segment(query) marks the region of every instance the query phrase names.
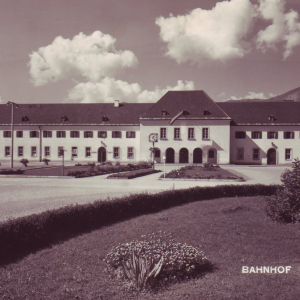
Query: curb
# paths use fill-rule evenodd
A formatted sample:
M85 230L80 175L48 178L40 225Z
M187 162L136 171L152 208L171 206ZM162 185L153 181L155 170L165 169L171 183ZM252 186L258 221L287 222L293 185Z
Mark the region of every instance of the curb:
M69 176L45 176L29 175L0 175L0 178L58 178L71 179L75 177Z

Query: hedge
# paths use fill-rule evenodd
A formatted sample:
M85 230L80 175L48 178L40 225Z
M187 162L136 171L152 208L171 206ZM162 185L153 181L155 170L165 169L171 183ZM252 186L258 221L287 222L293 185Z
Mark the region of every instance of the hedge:
M8 264L36 251L53 245L59 243L83 233L130 218L145 214L153 213L176 206L192 202L224 197L257 196L268 196L274 194L279 185L258 185L228 185L213 187L197 187L179 190L170 190L154 194L149 194L145 193L132 195L114 199L107 201L95 201L97 202L81 205L72 205L49 211L6 221L0 224L0 239L1 243L0 252L0 265Z
M117 178L124 179L133 179L139 177L148 175L156 173L161 172L160 170L146 169L140 169L142 170L127 171L129 172L120 173L116 173L112 174L107 177L109 179Z

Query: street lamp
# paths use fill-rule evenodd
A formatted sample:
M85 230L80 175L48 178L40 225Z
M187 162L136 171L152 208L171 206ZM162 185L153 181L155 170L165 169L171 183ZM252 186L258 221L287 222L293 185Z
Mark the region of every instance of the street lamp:
M163 156L164 164L164 179L165 177L165 168L166 156Z
M14 107L18 108L19 106L19 105L13 102L9 101L7 102L7 106L10 105L11 105L11 168L13 168L13 162L14 146Z

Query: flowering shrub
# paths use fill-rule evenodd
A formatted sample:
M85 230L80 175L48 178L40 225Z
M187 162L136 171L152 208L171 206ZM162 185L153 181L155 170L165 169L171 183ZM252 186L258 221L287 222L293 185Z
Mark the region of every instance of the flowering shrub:
M113 247L104 260L112 268L119 274L123 272L123 277L126 277L123 270L122 265L129 260L134 252L140 257L151 261L156 264L162 259L162 266L160 271L156 278L151 278L152 284L156 281L163 282L169 282L181 280L197 276L207 270L210 264L202 251L198 248L185 244L179 243L175 243L170 234L165 233L160 231L146 236L142 236L141 240L135 240L129 243L121 244L115 247Z
M283 184L283 188L278 188L276 193L272 196L267 199L267 205L266 209L267 213L273 220L281 222L300 222L300 160L296 158L293 164L292 171L287 169L281 176L281 180Z

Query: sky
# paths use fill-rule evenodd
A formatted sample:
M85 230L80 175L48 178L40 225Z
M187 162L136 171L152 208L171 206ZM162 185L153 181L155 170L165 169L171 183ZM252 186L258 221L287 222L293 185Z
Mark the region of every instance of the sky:
M230 99L255 98L267 98L284 93L300 86L300 0L179 0L6 0L0 0L0 103L11 101L18 103L88 103L111 102L117 99L123 102L156 102L169 90L204 90L216 103Z

